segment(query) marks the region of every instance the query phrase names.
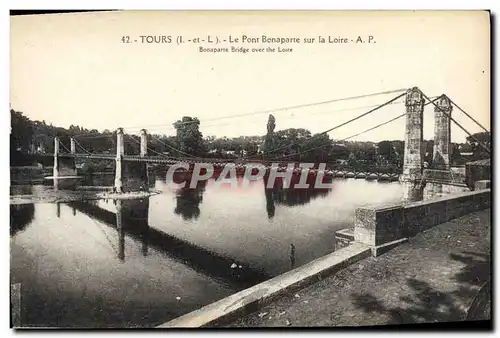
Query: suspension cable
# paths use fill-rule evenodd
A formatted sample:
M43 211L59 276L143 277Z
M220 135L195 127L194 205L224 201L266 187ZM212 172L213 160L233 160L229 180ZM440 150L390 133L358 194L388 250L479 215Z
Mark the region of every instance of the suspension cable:
M148 150L163 157L167 158L171 158L171 157L157 151L148 147L147 146L147 150ZM140 136L138 135L123 134L129 136L133 141L140 145L140 141L138 141L132 136Z
M167 144L163 142L158 138L155 136L151 134L151 137L157 141L161 144L172 150L177 151L179 153L184 154L189 158L199 158L191 155Z
M359 119L380 109L406 95L406 93L403 93L386 102L366 112L338 125L324 131L313 136L311 139L327 133L339 128L354 121ZM279 150L289 147L289 145L285 145L287 146L282 146L269 151L263 152L264 153L258 155L252 156L251 157L261 156L278 151ZM306 141L310 141L310 138L309 140Z
M76 145L80 146L81 149L85 152L91 155L92 155L92 153L84 148L75 138L73 138L75 142Z
M454 119L445 111L440 107L433 101L430 102L441 112L458 126L468 135L474 140L484 149L489 153L491 153L490 149L484 145L474 136L470 133L461 125ZM422 94L424 98L428 99L430 101L426 94L421 91Z
M449 99L452 104L460 111L468 117L473 121L480 127L485 131L488 132L490 132L484 127L477 121L471 116L467 113L453 101L454 100Z
M224 119L235 118L260 114L266 114L276 112L285 111L298 108L303 108L312 106L321 105L337 102L358 99L375 96L395 93L404 92L408 89L402 88L398 89L372 93L355 96L334 99L304 104L295 105L286 107L269 109L255 112L217 117L206 119L203 121L212 121ZM182 125L196 123L200 122L199 119L198 121L178 122ZM154 127L159 125L150 125L148 126L142 126L143 128ZM128 127L131 128L139 128L137 127Z
M402 114L382 123L370 128L358 133L345 138L338 140L334 140L337 142L342 142L355 137L383 126L392 122L406 115L406 113ZM303 151L296 153L274 158L275 159L279 159L284 157L288 157L300 155L315 150L328 146L332 144L333 143L329 142L322 144L322 145L307 149Z
M405 116L406 112L400 115L399 115L394 118L379 124L375 126L365 130L361 132L339 140L336 140L336 142L342 142L363 134L370 131L378 128L392 122ZM324 147L332 144L329 142L319 146L305 150L305 151L294 154L290 154L283 157L294 156ZM431 97L434 99L425 103L424 106L430 104L438 99L440 97ZM279 159L279 157L277 157L273 159Z
M60 146L65 149L68 153L71 153L70 149L69 151L68 148L63 144L65 143L59 142Z

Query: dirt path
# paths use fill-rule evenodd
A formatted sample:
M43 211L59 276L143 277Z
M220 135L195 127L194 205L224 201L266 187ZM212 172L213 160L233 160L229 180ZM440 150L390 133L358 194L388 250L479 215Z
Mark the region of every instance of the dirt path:
M430 229L412 238L408 242L381 256L368 258L357 263L322 281L312 285L295 294L286 295L258 311L227 325L231 327L315 326L352 326L454 321L463 319L481 287L490 279L490 209L470 214Z

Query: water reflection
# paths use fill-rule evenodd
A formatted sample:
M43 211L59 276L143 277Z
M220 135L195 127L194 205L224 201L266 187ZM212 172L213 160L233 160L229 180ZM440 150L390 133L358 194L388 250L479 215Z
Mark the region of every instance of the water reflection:
M275 179L272 186L269 188L269 176L265 176L263 186L266 199L266 209L269 220L275 217L276 205L283 205L291 207L308 204L317 197L324 197L329 194L331 187L327 188L315 188L314 185L317 177L311 175L306 178L305 183L310 186L307 188L294 188L300 182L300 175L294 175L291 180L289 186L285 187L284 179L280 178ZM330 177L324 177L321 183L332 183L332 178Z
M296 189L293 181L290 188L285 188L282 181L276 180L274 186L266 188L268 180L249 182L240 176L237 188L217 187L212 180L200 182L195 188L190 189L191 177L183 176L186 188L173 189L163 181L156 181L156 189L163 192L149 198L130 200L106 200L52 204L11 206L11 262L12 281L22 283L25 302L24 322L55 326L144 325L158 324L279 274L307 263L334 250L333 237L336 230L352 226L355 208L368 204L385 203L401 200L402 192L399 183L381 183L350 179L334 179L332 189ZM27 193L36 192L44 187L36 186L32 188L20 188ZM306 183L314 183L312 178Z
M201 254L188 261L196 248L180 253L179 244L186 248L187 243L177 243L158 231L150 230L147 224L149 199L138 201L116 201L116 207L110 200L108 205L103 201L88 203L82 202L54 204L33 204L11 207L11 283L20 283L22 287L21 326L64 327L147 327L157 325L229 295L245 287L241 284L235 288L230 285L211 278L209 274L199 273L203 269L192 269ZM211 262L218 259L205 258L205 272L212 269ZM152 236L151 244L148 239L148 234ZM187 264L182 258L184 253L186 257ZM226 261L226 270L231 271Z
M10 186L10 195L29 195L33 194L33 187L34 186L25 184L19 185L14 184Z
M266 208L267 214L269 219L272 219L275 215L275 210L276 210L274 197L273 191L269 189L266 189L265 184L264 186L266 201Z
M274 180L272 186L268 187L269 177L267 174L262 181L252 181L248 182L246 178L239 176L235 185L237 190L242 190L246 182L252 185L258 185L262 184L266 201L266 208L267 216L270 220L275 216L276 206L282 205L290 207L302 205L306 205L316 198L320 197L324 197L329 194L331 188L313 188L317 177L313 176L308 176L305 182L310 186L306 189L294 188L299 182L300 176L294 174L288 187L284 186L284 179L279 177ZM191 172L176 172L173 177L174 183L179 184L184 183L184 187L175 189L176 203L174 213L181 216L185 220L199 220L201 213L200 205L203 201L203 197L209 182L213 184L217 180L220 173L216 173L213 179L198 181L195 187L191 187L193 176ZM332 177L323 177L322 183L332 183ZM165 177L161 180L168 184Z
M269 278L269 276L259 271L251 269L247 264L205 249L187 241L176 238L164 232L151 227L148 222L150 206L149 198L144 199L112 200L116 208L115 212L101 208L105 201L69 202L71 207L95 219L116 229L118 242L117 247L117 257L121 262L126 262L125 239L128 235L141 244L143 256L147 256L150 246L166 254L170 257L177 259L199 272L239 288L248 287ZM235 269L229 268L235 263L239 268Z
M185 186L177 190L176 195L176 206L174 212L179 215L185 220L195 219L195 220L199 218L201 212L200 209L200 205L203 200L203 196L208 181L205 180L197 182L196 187L192 188L190 187L192 179L192 175L185 178Z
M33 221L35 213L35 209L33 204L26 204L22 205L10 205L10 232L11 236L13 236L20 232L24 231L29 224Z

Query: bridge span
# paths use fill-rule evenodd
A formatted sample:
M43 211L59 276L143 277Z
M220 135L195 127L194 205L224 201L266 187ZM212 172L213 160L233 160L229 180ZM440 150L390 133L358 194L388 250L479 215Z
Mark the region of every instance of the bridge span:
M456 182L450 166L451 134L451 120L475 140L474 136L470 133L451 117L453 102L444 94L432 100L417 87L413 87L402 94L351 120L329 129L319 135L329 132L371 113L404 96L406 113L398 117L406 116L406 124L404 142L404 163L401 175L397 175L397 179L403 184L404 195L403 199L408 202L419 201L425 197L430 197L443 194L445 186L450 185L455 186L464 182ZM171 165L182 162L191 164L200 163L209 163L223 165L229 163L238 163L255 162L248 158L235 160L202 158L191 156L184 158L177 158L161 154L154 156L148 155L147 132L143 129L140 135L140 142L134 139L140 146L140 155L125 154L124 141L124 132L122 128L118 128L116 134L116 155L108 154L76 153L76 138L71 138L71 149L68 154L60 152L60 142L57 136L54 141L54 154L43 154L44 157L54 157L53 177L76 176L75 158L107 160L115 162L115 175L114 190L119 193L141 190L147 190L149 186L148 164L162 164ZM434 138L433 159L430 168L424 168L423 118L424 107L431 103L434 107L435 134ZM394 174L390 175L366 171L332 170L331 175L338 177L347 177L386 180L395 180ZM280 158L269 159L269 163L281 163L288 155ZM479 141L478 144L490 152L490 150ZM306 150L312 151L325 145ZM367 129L373 130L383 124ZM455 104L463 113L469 116ZM393 119L385 123L394 121Z

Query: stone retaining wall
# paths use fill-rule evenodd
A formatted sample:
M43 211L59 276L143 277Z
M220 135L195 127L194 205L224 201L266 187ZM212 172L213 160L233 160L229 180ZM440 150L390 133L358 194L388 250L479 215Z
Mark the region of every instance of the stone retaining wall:
M434 226L476 211L486 209L491 206L491 193L490 189L462 193L454 195L442 197L430 200L417 202L401 205L394 205L383 208L358 208L355 212L355 220L354 237L355 241L366 244L371 246L374 255L379 255L379 249L405 239Z

